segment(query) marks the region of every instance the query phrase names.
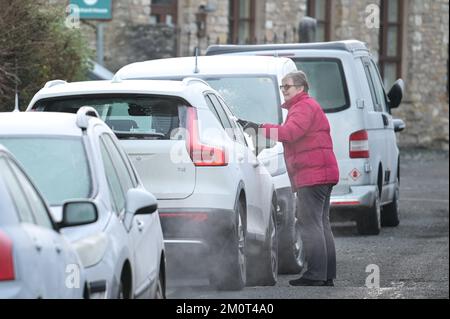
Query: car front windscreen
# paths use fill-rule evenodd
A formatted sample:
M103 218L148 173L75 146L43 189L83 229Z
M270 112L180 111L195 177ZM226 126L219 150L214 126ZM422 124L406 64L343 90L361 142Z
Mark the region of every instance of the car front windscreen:
M193 76L204 80L222 96L233 113L239 118L259 123L281 124L283 120L281 108L281 99L276 76L260 75L235 74L231 75L215 75L195 74ZM137 80L141 79L152 80L174 80L179 81L188 76L175 75L171 76L148 76L141 78L136 78L130 77L129 80Z
M62 205L67 199L89 198L92 190L92 182L86 154L83 142L81 137L12 137L0 136L0 143L9 149L24 168L50 205L55 206Z
M280 99L278 85L275 78L261 75L263 76L224 76L204 77L204 79L212 87L221 94L235 115L240 118L258 123L265 123L280 124L282 121L282 115L280 105Z

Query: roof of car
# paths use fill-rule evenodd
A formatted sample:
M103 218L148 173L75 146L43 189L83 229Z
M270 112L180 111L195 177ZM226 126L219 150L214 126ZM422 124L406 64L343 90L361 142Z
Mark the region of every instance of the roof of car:
M118 81L103 80L99 81L67 82L41 89L41 93L51 93L52 95L60 93L77 92L83 92L87 90L98 92L112 93L118 91L146 91L144 92L153 91L156 93L168 92L168 94L173 93L182 92L187 84L180 81L172 81L168 83L167 81L150 80L145 82L138 80L135 81L131 80L124 81L116 80Z
M335 50L352 52L360 50L368 51L368 49L364 42L356 40L346 40L344 41L325 42L307 43L276 44L248 45L212 45L207 48L206 55L210 56L231 53L256 51L283 50Z
M133 63L122 67L116 74L122 78L134 79L161 76L168 76L187 75L194 76L197 74L214 74L221 75L245 73L246 74L277 74L277 69L283 65L292 62L291 60L286 58L253 56L199 56L196 61L196 57L185 57L162 59Z
M48 135L71 136L82 136L82 130L76 124L77 115L68 113L36 112L5 112L0 114L0 135L6 135L10 136L17 135ZM92 118L93 120L100 121L100 120Z
M54 97L77 95L102 94L140 94L138 93L165 95L175 96L183 98L188 101L192 98L186 88L190 83L200 84L204 88L210 85L199 79L194 79L190 78L183 81L153 80L122 80L117 77L112 80L74 82L70 83L56 80L54 85L48 85L40 90L33 98L30 103L29 108L38 100Z

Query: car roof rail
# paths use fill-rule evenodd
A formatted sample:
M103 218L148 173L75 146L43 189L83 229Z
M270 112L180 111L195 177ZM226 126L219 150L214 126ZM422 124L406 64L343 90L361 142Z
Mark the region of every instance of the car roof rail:
M357 51L369 51L366 43L358 40L345 40L341 41L322 42L306 43L298 43L276 44L243 45L209 45L205 53L206 56L244 52L268 51L287 50L338 50L347 51L353 53Z
M52 80L45 83L44 88L50 88L57 85L67 84L68 82L64 80L56 79L57 80Z
M77 126L81 128L82 130L86 130L88 127L90 118L93 117L100 118L100 117L98 113L93 107L89 106L83 106L77 111L76 115L77 117L76 122Z
M187 78L183 78L182 82L186 85L189 85L196 82L199 83L206 84L204 85L210 86L207 82L199 78L193 77L185 77Z

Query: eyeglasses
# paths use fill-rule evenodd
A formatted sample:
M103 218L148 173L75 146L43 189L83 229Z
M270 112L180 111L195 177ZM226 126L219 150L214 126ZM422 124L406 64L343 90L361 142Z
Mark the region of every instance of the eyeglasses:
M292 87L297 87L297 85L290 85L287 84L279 86L280 90L282 90L286 91L290 89Z

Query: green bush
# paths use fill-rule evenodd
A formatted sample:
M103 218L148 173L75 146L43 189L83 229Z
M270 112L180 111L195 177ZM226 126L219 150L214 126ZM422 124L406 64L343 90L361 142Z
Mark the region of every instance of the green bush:
M0 111L11 111L14 107L15 89L17 84L19 95L19 103L21 110L25 109L28 103L35 93L48 81L54 79L61 79L69 81L85 80L89 66L89 59L92 53L83 37L80 29L71 29L65 26L65 8L61 6L51 6L47 1L25 0L0 0L0 57Z

